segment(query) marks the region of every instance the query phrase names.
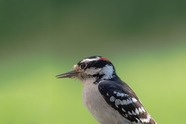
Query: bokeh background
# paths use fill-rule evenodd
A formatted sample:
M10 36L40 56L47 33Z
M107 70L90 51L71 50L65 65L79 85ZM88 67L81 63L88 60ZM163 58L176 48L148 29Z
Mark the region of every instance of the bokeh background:
M58 0L1 0L0 3L0 124L95 124L99 123L93 118L82 104L81 97L83 85L78 80L64 79L56 79L55 75L68 71L80 60L88 56L95 55L101 55L110 59L115 65L118 75L132 87L139 96L146 108L156 120L160 124L167 124L186 123L185 117L186 103L186 20L186 1L175 2L169 1L129 1L78 1L72 0L68 1Z

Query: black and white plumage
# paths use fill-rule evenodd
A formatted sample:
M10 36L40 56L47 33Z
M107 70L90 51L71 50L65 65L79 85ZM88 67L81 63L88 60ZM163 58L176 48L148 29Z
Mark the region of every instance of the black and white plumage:
M72 71L62 74L56 76L59 78L76 78L80 80L83 84L84 85L83 92L83 102L90 112L95 118L97 120L102 124L157 124L154 120L150 115L145 109L137 96L129 86L118 77L115 71L115 69L112 63L107 59L101 56L92 56L84 59L78 62L74 67Z

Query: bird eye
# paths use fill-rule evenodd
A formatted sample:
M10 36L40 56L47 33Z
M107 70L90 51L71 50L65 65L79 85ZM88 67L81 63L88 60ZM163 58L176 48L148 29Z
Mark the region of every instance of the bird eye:
M81 69L84 69L86 66L85 62L84 64L83 62L80 66Z

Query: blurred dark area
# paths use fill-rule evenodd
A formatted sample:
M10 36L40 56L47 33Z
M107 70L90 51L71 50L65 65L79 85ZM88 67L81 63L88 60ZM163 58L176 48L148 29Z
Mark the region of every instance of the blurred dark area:
M1 53L14 54L21 52L44 52L45 50L50 51L51 54L60 55L69 52L68 56L75 53L72 51L83 53L83 51L91 51L90 48L102 47L101 51L105 51L104 55L108 51L102 48L111 49L113 53L118 53L111 48L116 48L122 45L122 49L134 49L139 47L161 47L178 44L177 38L183 37L185 34L186 19L185 8L185 1L180 2L150 1L117 1L119 2L111 1L100 1L98 2L94 1L90 2L86 1L61 1L57 0L37 1L23 1L25 0L15 1L8 0L0 2L0 29Z

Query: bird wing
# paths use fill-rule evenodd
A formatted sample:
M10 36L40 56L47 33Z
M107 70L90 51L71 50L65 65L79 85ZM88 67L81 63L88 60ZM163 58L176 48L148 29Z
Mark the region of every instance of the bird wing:
M150 121L149 117L148 117L149 115L145 110L142 104L136 95L129 86L125 83L120 81L120 83L118 83L108 80L104 81L102 81L98 86L99 91L102 95L106 102L117 111L124 117L132 122L146 122Z

